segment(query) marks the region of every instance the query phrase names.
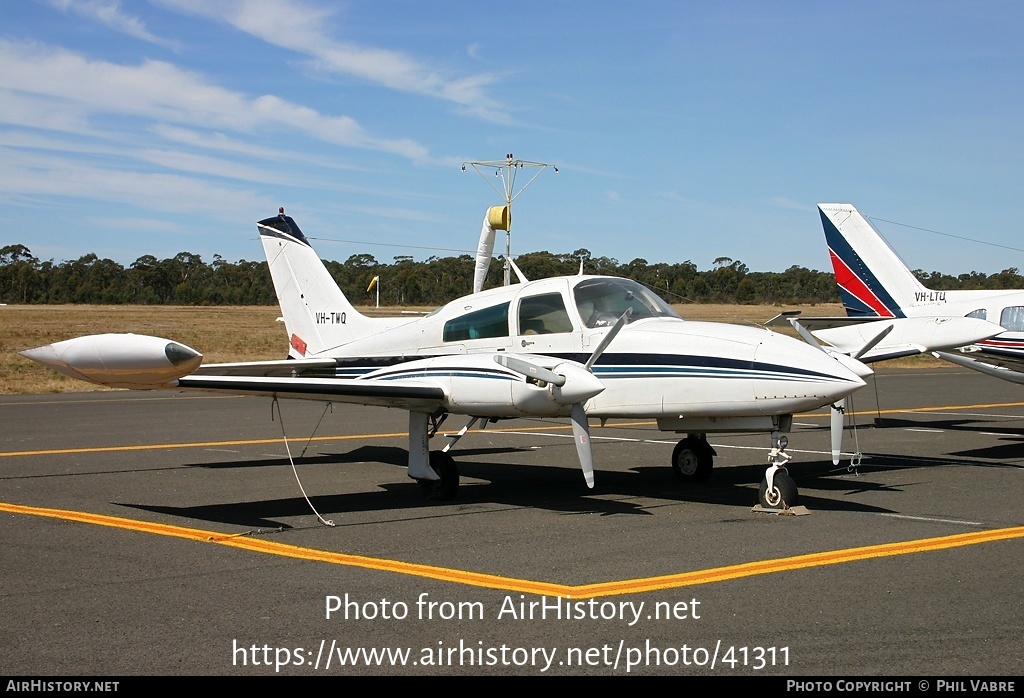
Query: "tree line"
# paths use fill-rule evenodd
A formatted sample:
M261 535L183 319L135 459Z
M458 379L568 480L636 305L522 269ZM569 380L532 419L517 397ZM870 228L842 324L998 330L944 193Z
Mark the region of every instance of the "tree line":
M196 254L183 252L162 261L145 254L127 267L94 254L60 263L38 260L24 244L13 244L0 248L0 303L41 304L276 305L276 298L266 261L229 262L217 255L207 264ZM610 257L595 257L585 248L558 255L545 251L522 254L514 261L529 279L578 273L582 261L584 273L628 277L648 286L671 303L808 304L839 301L833 274L794 266L783 272L751 272L743 262L720 256L709 270L699 270L694 262L650 263L640 257L624 264ZM355 254L343 262L325 260L326 267L348 298L356 305L374 304L377 291L366 291L373 277L380 277L380 304L391 306L438 306L471 292L475 261L472 256L432 257L422 262L403 255L386 264L367 254ZM1024 279L1014 267L992 275L975 272L953 276L936 272L914 271L926 286L938 290L1024 288ZM485 288L501 285L502 265L498 259L492 262Z

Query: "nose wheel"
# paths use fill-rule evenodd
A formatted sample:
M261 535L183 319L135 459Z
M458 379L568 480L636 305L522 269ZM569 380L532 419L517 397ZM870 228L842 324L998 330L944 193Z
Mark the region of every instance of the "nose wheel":
M784 451L788 443L787 437L773 433L772 438L773 446L769 454L770 465L765 474L765 478L760 483L758 495L758 502L761 507L767 509L787 509L796 506L799 500L799 494L795 482L784 467L792 457Z

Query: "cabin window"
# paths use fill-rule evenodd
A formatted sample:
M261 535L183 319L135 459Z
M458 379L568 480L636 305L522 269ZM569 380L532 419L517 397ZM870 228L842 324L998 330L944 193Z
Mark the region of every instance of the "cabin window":
M972 311L966 315L966 317L979 319L983 320L987 320L987 310L983 308Z
M443 334L443 341L448 342L509 336L508 312L510 303L506 303L472 312L447 322L444 327Z
M1000 325L1005 329L1009 331L1020 332L1024 332L1024 306L1015 306L1003 308L1000 318Z
M589 328L608 326L614 324L627 308L633 308L629 323L643 318L660 317L680 319L679 315L659 297L640 284L629 279L604 277L599 277L582 281L575 286L574 291L575 301L583 323Z
M571 332L573 328L561 294L557 293L551 293L522 299L519 306L519 331L521 335L564 333Z

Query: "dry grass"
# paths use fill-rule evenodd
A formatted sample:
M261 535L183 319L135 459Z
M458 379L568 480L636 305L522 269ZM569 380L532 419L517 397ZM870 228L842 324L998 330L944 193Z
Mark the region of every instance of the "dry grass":
M206 363L284 359L288 350L283 323L275 322L280 313L276 306L229 307L101 306L84 305L32 306L11 305L0 308L0 394L22 394L97 390L95 386L60 375L18 355L17 351L83 335L110 332L127 332L160 336L178 341L203 352ZM745 324L762 324L783 310L798 309L808 316L839 315L844 313L838 304L793 307L689 304L675 307L684 318ZM885 364L908 367L942 365L929 357L914 357ZM425 308L405 309L390 308L377 310L361 308L368 315L394 314L402 310L430 310Z

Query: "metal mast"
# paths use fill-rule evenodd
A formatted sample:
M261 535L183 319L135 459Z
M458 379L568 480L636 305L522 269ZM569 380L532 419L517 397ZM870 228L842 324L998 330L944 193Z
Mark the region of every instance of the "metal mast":
M504 160L469 162L462 163L462 172L467 171L467 166L471 166L489 185L503 199L508 210L508 226L506 230L506 243L505 258L503 268L503 282L506 286L510 284L510 272L511 206L512 202L537 178L542 171L548 167L552 167L555 173L558 174L558 168L547 163L534 162L517 159L510 152ZM536 172L532 176L517 192L515 188L518 172L527 168L535 168ZM484 172L493 171L495 177L501 180L500 189Z

